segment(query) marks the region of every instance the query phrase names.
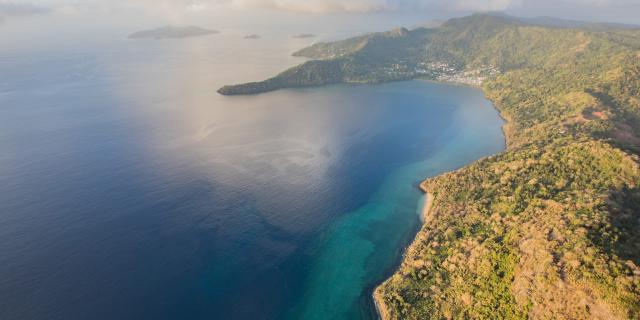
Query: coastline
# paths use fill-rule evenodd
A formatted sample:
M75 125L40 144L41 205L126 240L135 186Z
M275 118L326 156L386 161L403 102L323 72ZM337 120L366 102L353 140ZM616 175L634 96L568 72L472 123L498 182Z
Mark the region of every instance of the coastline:
M424 224L429 221L427 221L433 205L434 200L434 196L432 193L426 192L425 193L425 198L422 209L421 216L421 220L422 224Z
M384 303L380 290L379 291L380 286L378 286L374 291L372 296L373 296L374 303L377 315L378 315L378 319L385 320L391 319L390 318L388 309Z
M390 310L384 301L382 288L385 283L394 277L397 272L402 266L405 257L411 253L416 243L421 235L420 230L434 218L431 210L433 206L434 198L433 193L428 191L424 185L424 179L419 186L420 190L425 193L425 197L421 212L419 216L420 224L418 231L413 238L405 248L400 263L389 276L374 288L372 295L373 302L378 319L386 320L391 318ZM503 148L498 154L505 152L508 148L509 144L508 134L510 130L511 121L509 116L504 113L486 94L483 84L478 85L457 81L447 81L417 77L413 77L408 79L395 79L386 81L374 82L361 82L343 81L315 84L302 87L321 87L335 85L370 85L403 81L415 81L464 87L480 90L484 94L484 98L491 102L491 106L497 111L498 115L504 122L501 128L503 139ZM483 156L472 161L461 167L461 169L475 162L483 159L487 157ZM430 178L435 178L447 172L442 172ZM271 92L280 88L266 90ZM285 88L294 89L297 87L286 87ZM224 93L219 91L220 94L227 95Z
M637 118L629 117L640 109L635 97L640 73L633 33L628 35L631 41L617 41L604 33L586 33L579 27L567 31L488 15L475 15L451 20L422 41L443 44L426 51L436 57L460 54L461 66L492 60L504 73L489 64L491 75L488 82L471 80L451 74L430 81L482 87L486 98L504 121L502 128L504 149L490 156L477 159L472 163L422 182L421 189L439 193L437 213L432 209L429 194L410 204L415 214L422 215L420 230L404 251L402 260L394 273L373 289L373 301L379 319L432 317L449 318L462 307L474 306L471 315L497 317L589 318L595 309L607 313L603 318L625 318L640 314L640 301L630 273L638 274L637 265L625 260L624 253L633 248L634 201L639 183ZM392 53L378 48L395 47L394 41L381 36L377 46L358 47L346 41L329 44L353 54L340 67L343 81L353 74L358 79L378 78L392 81L390 75L411 73L406 65L388 63L379 69L368 69L367 53L392 59L403 50L419 50L423 42L402 42ZM430 64L446 74L457 69L443 62ZM609 238L609 229L629 237L619 241ZM473 261L483 265L481 269L466 259L474 249L478 251ZM581 291L588 299L570 295L571 291ZM617 220L619 210L626 210L631 213ZM565 279L566 270L572 270L576 278ZM605 261L602 267L594 267L591 261ZM465 49L473 45L483 49L469 52ZM568 300L559 305L556 296ZM545 260L537 256L539 252L545 252ZM322 51L331 53L336 50L331 47ZM588 46L593 41L603 46Z
M385 320L391 319L389 310L384 301L382 297L381 289L385 282L393 276L393 275L374 288L372 295L378 319ZM434 201L434 195L425 189L425 188L422 182L419 188L425 193L425 197L424 202L422 207L422 211L420 216L421 224L424 225L428 222L430 216ZM410 252L413 245L420 233L416 234L416 237L405 250L405 255Z
M428 190L425 185L426 179L419 184L419 189L426 194L420 218L421 220L421 225L420 229L403 254L403 260L406 255L410 253L420 235L420 231L424 225L430 221L434 199L433 193ZM387 320L391 319L389 309L386 305L382 297L382 288L384 284L392 278L395 274L395 271L391 276L385 279L378 285L375 288L372 295L378 319L383 320ZM510 117L506 114L492 102L492 106L498 113L498 114L505 122L501 128L504 138L505 149L501 153L507 151L509 144L509 132L512 121L510 121ZM438 83L443 83L445 82L420 79L415 79L417 80ZM481 87L476 87L484 92L485 90ZM469 85L458 83L458 85L469 86ZM490 101L492 100L485 96L484 96ZM482 158L475 160L477 161L482 159ZM400 267L395 270L397 271Z

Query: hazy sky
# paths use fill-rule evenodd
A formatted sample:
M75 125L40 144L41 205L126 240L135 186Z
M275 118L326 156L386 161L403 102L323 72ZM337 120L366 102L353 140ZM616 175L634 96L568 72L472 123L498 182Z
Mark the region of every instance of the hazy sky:
M640 0L31 0L0 0L0 18L10 18L54 12L68 14L87 12L114 13L119 12L140 12L152 15L165 15L169 17L209 12L216 13L223 11L238 12L242 11L269 10L310 13L315 14L348 12L353 13L376 12L414 12L436 13L442 16L453 16L478 11L500 11L523 16L551 16L575 19L624 22L640 24Z

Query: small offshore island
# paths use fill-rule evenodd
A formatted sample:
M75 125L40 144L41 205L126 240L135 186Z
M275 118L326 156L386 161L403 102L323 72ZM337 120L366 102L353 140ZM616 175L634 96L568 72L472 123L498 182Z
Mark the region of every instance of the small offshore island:
M555 318L574 319L640 319L640 132L640 29L600 24L563 24L556 21L526 19L477 13L468 17L451 19L438 28L398 29L388 32L371 34L331 43L318 43L293 54L313 59L264 81L223 87L218 92L225 95L255 94L280 89L340 83L376 83L419 78L480 86L508 123L504 129L508 147L504 153L481 160L464 168L423 181L421 187L432 199L422 229L404 255L402 264L393 276L376 288L374 295L380 316L385 319L499 318L504 319Z
M294 38L299 39L314 38L315 36L314 34L304 33L300 33L302 34L298 34L291 37Z
M178 27L174 26L166 26L164 27L136 32L128 36L129 39L153 39L157 40L166 39L177 39L194 37L210 35L219 33L219 31L206 29L195 26Z

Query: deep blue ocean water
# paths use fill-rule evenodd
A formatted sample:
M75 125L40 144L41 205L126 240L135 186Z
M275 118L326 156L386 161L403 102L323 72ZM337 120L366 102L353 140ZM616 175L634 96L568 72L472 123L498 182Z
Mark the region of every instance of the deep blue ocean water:
M503 150L502 121L478 89L416 81L370 86L340 86L280 91L249 97L221 97L214 92L220 85L263 78L300 61L287 55L304 44L299 40L246 42L233 35L219 35L217 44L209 39L160 42L131 42L122 38L80 46L62 46L54 50L0 51L0 294L0 319L353 319L374 317L370 295L373 287L389 275L419 226L419 181Z

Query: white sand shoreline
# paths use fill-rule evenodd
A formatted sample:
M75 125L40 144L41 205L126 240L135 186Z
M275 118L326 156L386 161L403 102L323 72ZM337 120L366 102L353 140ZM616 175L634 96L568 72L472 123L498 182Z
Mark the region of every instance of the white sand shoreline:
M421 214L420 218L423 225L426 221L428 216L429 216L433 203L434 197L432 193L430 193L426 192L425 196L425 200L423 205Z

